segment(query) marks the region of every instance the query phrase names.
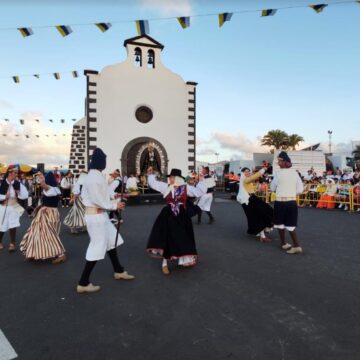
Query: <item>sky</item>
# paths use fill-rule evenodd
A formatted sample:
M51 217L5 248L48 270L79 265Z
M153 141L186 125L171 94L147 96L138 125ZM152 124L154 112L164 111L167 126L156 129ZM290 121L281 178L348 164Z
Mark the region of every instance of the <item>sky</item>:
M315 2L300 0L233 0L122 0L83 1L77 0L40 1L0 0L0 37L1 41L0 74L0 163L18 162L35 164L41 162L66 166L70 150L70 136L73 120L84 117L85 78L82 74L84 69L100 70L105 66L125 61L126 53L123 43L125 39L137 36L134 20L149 19L151 36L165 46L162 55L162 63L187 81L197 81L197 159L210 162L240 158L249 159L252 153L269 151L260 145L259 139L272 129L279 129L304 136L304 146L320 142L324 150L328 150L328 130L332 130L332 150L341 153L349 153L360 138L360 112L359 105L360 71L359 24L360 4L355 1L327 1L328 7L318 14L307 6ZM234 12L233 18L219 29L217 13ZM54 25L71 25L73 33L63 39ZM174 16L191 16L191 26L184 30L180 26ZM109 31L102 33L91 23L110 21L113 25ZM34 35L23 39L17 27L33 27ZM260 9L279 9L275 16L260 17ZM20 83L16 85L10 77L20 75ZM52 75L55 71L61 73L61 79L56 81ZM70 76L74 69L81 75L75 79ZM20 125L19 119L24 119L26 125ZM41 74L38 80L31 74Z

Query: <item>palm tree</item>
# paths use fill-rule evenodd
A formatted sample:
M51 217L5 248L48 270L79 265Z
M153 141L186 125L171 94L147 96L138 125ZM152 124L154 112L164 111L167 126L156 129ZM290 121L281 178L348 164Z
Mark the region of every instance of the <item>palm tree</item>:
M288 136L288 147L292 149L292 150L296 150L296 148L299 144L299 143L304 141L304 139L303 137L296 134L292 134Z
M281 149L286 149L288 146L288 134L281 130L277 129L275 130L270 130L266 135L265 134L261 140L261 144L262 146L266 146L273 147L278 150Z

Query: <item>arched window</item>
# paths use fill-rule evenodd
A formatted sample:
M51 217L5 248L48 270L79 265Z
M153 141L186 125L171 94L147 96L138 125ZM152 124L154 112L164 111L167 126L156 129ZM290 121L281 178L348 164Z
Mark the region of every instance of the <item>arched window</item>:
M134 57L134 62L135 66L140 67L142 66L142 52L141 48L137 47L135 48Z
M155 68L155 54L153 50L151 48L149 51L148 49L147 56L148 54L148 59L147 64L148 68Z

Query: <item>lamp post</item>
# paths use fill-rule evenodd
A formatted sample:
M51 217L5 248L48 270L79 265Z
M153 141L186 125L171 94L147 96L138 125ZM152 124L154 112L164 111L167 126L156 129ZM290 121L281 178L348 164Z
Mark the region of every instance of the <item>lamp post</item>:
M332 147L331 141L331 137L333 132L332 130L328 130L329 140L329 155L332 155L331 150L331 145Z
M217 158L217 164L218 162L218 156L221 155L217 152L215 152L215 154Z

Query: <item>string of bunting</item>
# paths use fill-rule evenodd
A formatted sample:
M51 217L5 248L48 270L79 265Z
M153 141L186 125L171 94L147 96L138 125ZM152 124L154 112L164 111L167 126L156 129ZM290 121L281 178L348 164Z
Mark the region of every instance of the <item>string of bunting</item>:
M35 74L31 74L17 75L11 76L12 80L17 84L20 83L21 78L24 77L33 77L37 79L39 79L44 76L49 76L49 75L55 78L55 80L60 80L62 74L70 73L73 79L74 78L78 78L79 76L79 71L75 70L74 71L62 73L58 72L51 73ZM0 77L1 78L10 78L8 77Z
M23 137L27 139L34 138L34 139L39 138L43 138L58 137L62 137L71 136L71 133L57 133L41 135L37 134L31 134L33 135L27 134L21 134L15 133L17 134L2 133L1 135L0 133L0 137L6 137L10 138L15 137L20 138L18 137Z
M26 123L30 123L36 121L34 122L40 123L40 119L35 119L31 120L27 120ZM7 118L2 119L6 122L11 123L15 122ZM22 125L26 124L25 123L25 120L23 119L19 119L19 123ZM65 124L66 120L67 119L61 119L58 121L62 124ZM54 123L54 121L55 120L51 119L46 120L51 123ZM76 117L70 120L73 122L77 121ZM44 122L43 120L42 122Z
M18 30L24 38L34 35L34 29L49 28L55 28L62 37L66 37L72 33L73 31L71 26L84 26L95 25L101 32L105 33L116 23L127 23L135 21L136 28L139 35L145 35L150 33L149 21L155 21L176 19L184 30L190 26L190 16L182 16L180 17L168 17L156 18L145 20L129 20L106 22L92 23L61 25L33 26L31 27L7 28L0 28L0 30ZM327 4L323 3L319 4L303 5L281 7L274 9L241 10L237 11L220 13L191 15L191 17L218 16L219 27L222 27L224 23L230 21L233 14L256 13L260 13L261 18L262 17L274 16L279 10L284 10L304 8L310 8L317 13L320 13L328 6L351 3L360 3L360 0L346 0L342 1L339 1Z

